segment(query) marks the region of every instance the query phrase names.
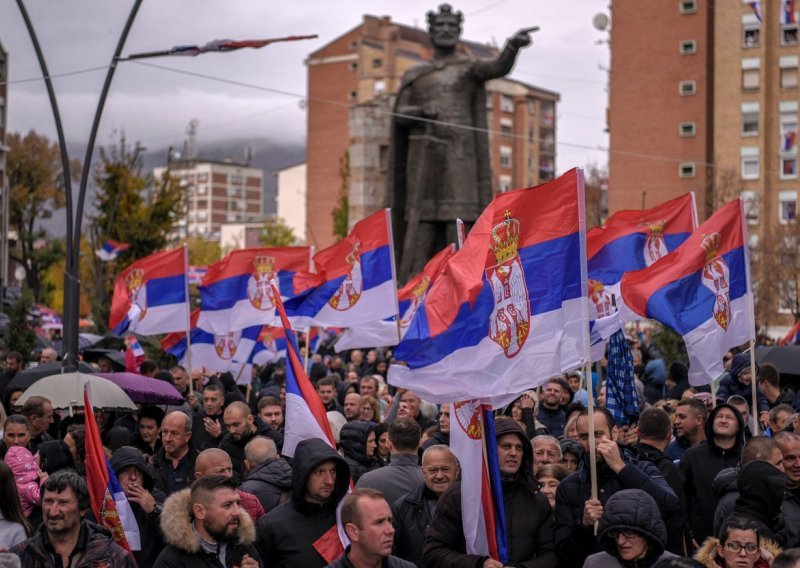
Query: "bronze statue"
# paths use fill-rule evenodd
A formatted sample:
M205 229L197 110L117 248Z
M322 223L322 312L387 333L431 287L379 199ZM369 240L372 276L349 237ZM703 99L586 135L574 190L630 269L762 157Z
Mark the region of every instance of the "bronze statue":
M498 59L475 59L457 52L463 16L444 3L437 12L427 13L430 37L435 49L433 61L415 66L404 74L395 104L389 177L389 201L393 211L393 222L399 277L402 282L419 272L436 252L455 240L455 219L460 218L470 227L493 197L489 142L487 130L485 81L509 74L520 49L531 44L529 33L537 28L523 29L509 39Z

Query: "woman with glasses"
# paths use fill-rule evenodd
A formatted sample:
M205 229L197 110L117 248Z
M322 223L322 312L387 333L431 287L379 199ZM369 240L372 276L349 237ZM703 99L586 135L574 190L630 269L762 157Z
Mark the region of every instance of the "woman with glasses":
M604 551L589 556L584 563L584 568L618 568L623 567L650 568L660 560L675 557L672 553L664 551L667 540L667 531L656 503L645 491L637 489L625 489L617 492L607 500L598 527L598 539Z
M766 568L771 566L774 557L780 553L780 549L772 540L760 536L758 532L758 524L753 520L734 514L729 517L723 524L719 532L719 538L708 537L694 557L706 567L715 568Z

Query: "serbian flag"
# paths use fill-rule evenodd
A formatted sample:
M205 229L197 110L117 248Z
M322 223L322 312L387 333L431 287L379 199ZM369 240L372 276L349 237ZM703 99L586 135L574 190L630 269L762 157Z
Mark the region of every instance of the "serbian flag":
M783 346L791 344L798 344L800 339L799 335L800 333L800 320L793 325L787 333L778 343L779 345Z
M455 403L452 410L455 420L450 432L450 447L461 466L462 525L468 554L487 556L506 564L508 560L505 515L492 407L474 399Z
M348 236L332 246L317 253L313 258L317 274L302 274L295 279L295 287L299 293L285 302L287 313L295 327L351 327L382 320L397 313L397 294L394 270L394 260L389 209L384 209L356 223Z
M583 177L581 169L573 169L557 179L535 188L513 191L499 195L492 201L473 226L460 251L448 261L443 274L433 285L393 355L408 366L394 365L389 370L389 383L410 390L431 401L444 402L517 394L544 382L549 378L580 366L589 358L589 344Z
M109 323L109 327L115 335L122 335L126 330L144 335L153 335L188 329L188 306L186 272L186 255L185 247L156 253L136 261L120 273L115 282Z
M187 275L189 280L189 285L200 285L207 272L208 266L190 265L188 269Z
M763 17L759 0L755 0L747 2L751 9L755 15L759 22L763 22Z
M796 130L788 129L783 131L782 141L783 143L783 151L789 151L793 149L795 145L796 141Z
M695 231L680 247L648 268L625 274L620 287L624 304L622 318L628 321L641 318L653 318L683 336L689 358L689 380L692 385L705 385L723 372L723 356L728 350L754 339L755 333L752 290L750 275L747 229L741 200L737 199L721 208Z
M796 22L795 9L795 0L783 0L783 7L782 24L791 24Z
M125 335L124 342L126 347L125 354L125 363L127 372L135 373L139 373L141 364L146 358L146 354L135 335L131 334Z
M173 355L179 360L183 359L187 346L186 335L186 331L179 331L170 333L164 336L160 341L161 348L165 351ZM199 308L193 310L190 317L190 329L196 328L200 311Z
M219 373L230 372L239 384L249 385L252 378L248 370L253 368L248 363L263 326L252 326L241 330L237 330L220 333L214 333L198 327L193 328L191 332L189 347L192 365L195 369L204 367L210 371ZM181 365L188 366L188 361L185 337L173 347L165 350L177 357Z
M687 194L647 210L623 210L610 216L603 227L596 227L587 232L587 256L589 276L590 319L605 317L616 311L612 304L612 295L619 297L619 284L624 273L645 268L675 249L687 239L697 225L694 193Z
M103 261L106 262L114 260L120 256L125 251L130 248L131 245L126 243L122 243L109 239L104 244L101 248L95 251L97 256Z
M84 387L85 433L85 455L86 477L92 511L97 521L112 533L115 542L129 552L141 550L141 546L139 528L129 503L117 478L106 457L93 411L88 383Z
M283 327L264 326L252 351L249 363L261 366L273 362L286 357L287 351L287 340Z
M358 348L366 348L378 346L395 346L405 334L417 310L422 303L431 286L443 272L447 262L456 253L454 245L449 245L434 256L425 266L421 272L409 280L407 284L398 291L398 299L400 319L399 326L396 316L386 319L348 329L342 335L336 342L335 346L336 352Z
M271 325L275 317L275 301L270 283L274 279L278 279L281 296L286 297L293 295L293 278L296 272L309 270L312 251L311 247L277 247L273 248L253 248L234 251L221 260L209 266L199 290L202 308L198 321L198 327L219 333L255 326Z

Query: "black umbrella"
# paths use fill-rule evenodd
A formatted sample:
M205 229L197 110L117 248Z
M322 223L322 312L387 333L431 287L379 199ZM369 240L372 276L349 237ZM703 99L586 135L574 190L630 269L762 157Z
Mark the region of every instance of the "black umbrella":
M62 369L62 362L57 361L55 362L47 363L19 371L4 389L8 392L18 389L25 390L42 378L60 373ZM78 371L90 373L95 372L87 363L80 362Z
M800 375L800 345L787 345L785 346L775 346L759 347L756 351L756 363L761 364L768 363L774 365L782 375L786 374L791 375Z
M124 355L119 351L112 349L89 348L82 351L83 359L86 363L96 362L102 358L108 358L111 362L113 372L122 372L126 370L126 367Z

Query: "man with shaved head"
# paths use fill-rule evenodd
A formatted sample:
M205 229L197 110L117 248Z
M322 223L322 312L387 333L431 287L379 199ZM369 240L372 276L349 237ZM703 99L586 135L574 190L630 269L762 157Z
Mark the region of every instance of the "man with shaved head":
M270 511L287 499L292 488L292 469L288 462L279 456L275 443L271 439L258 436L246 444L245 451L245 463L246 477L240 488L254 494L260 501L266 512Z
M222 450L217 448L211 448L201 452L198 456L195 465L195 478L198 479L208 476L223 476L233 478L233 470L230 456ZM265 512L258 498L253 494L238 490L241 505L256 522Z
M257 436L263 436L272 439L278 448L282 447L283 436L257 417L253 415L248 405L240 401L234 401L224 410L224 424L228 431L220 443L219 448L225 451L231 458L234 472L238 480L242 480L244 476L243 466L245 455L244 448L248 442Z

